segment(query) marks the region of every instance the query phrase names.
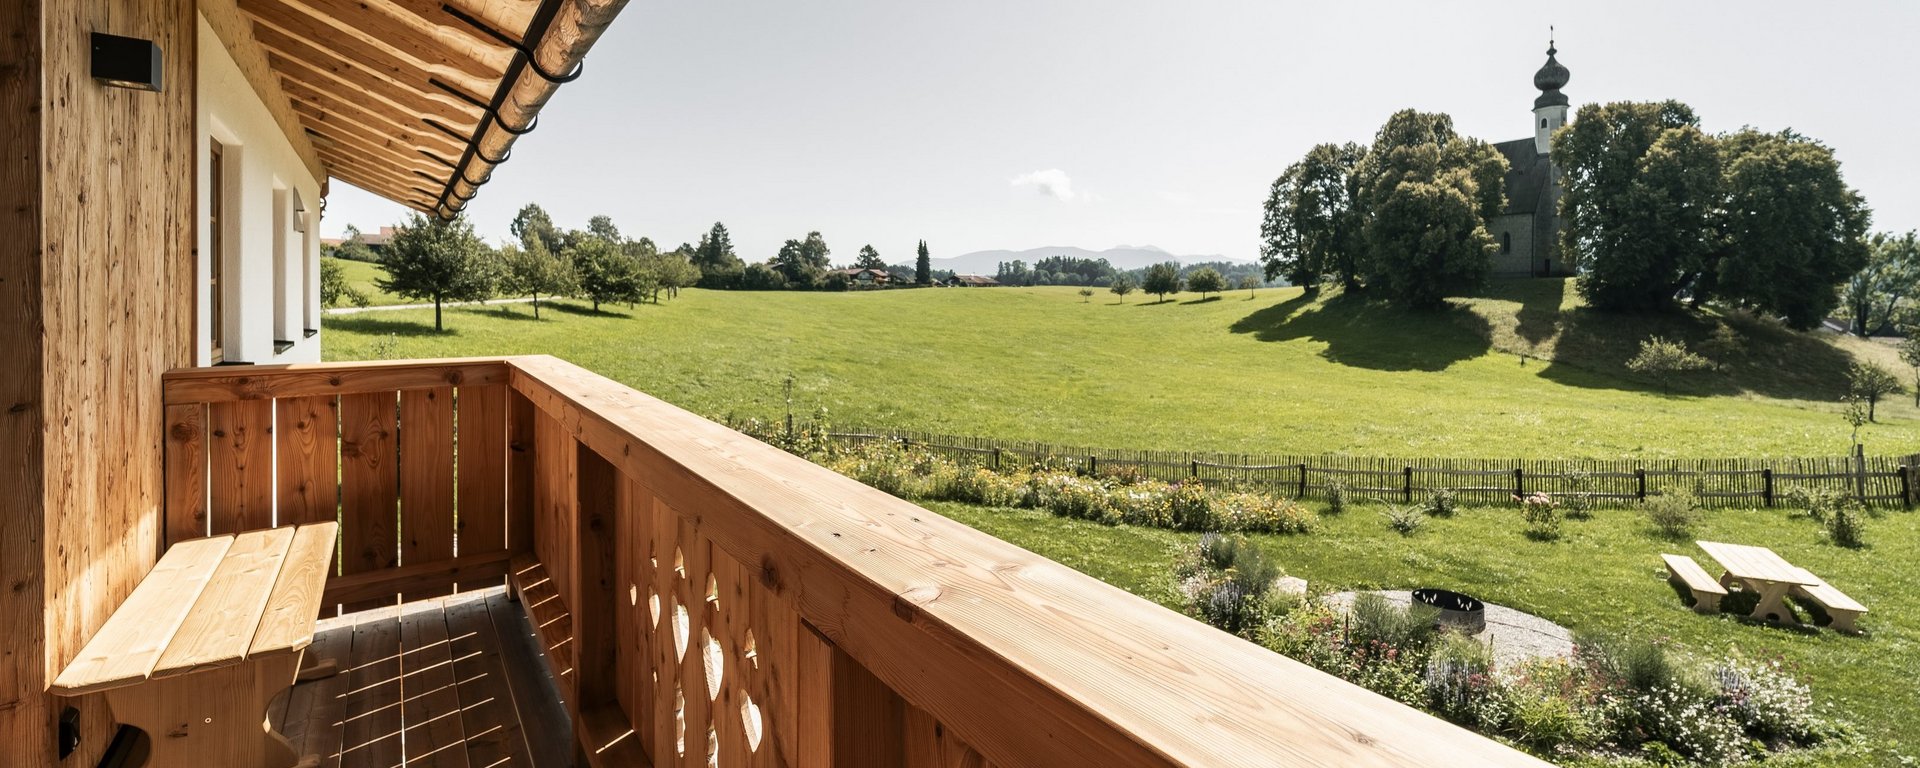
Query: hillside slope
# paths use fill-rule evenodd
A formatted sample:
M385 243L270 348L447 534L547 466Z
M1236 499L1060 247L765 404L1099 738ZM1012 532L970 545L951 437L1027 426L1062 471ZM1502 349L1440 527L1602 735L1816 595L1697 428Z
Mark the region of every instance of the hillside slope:
M364 359L376 338L394 334L401 357L544 353L561 356L705 415L774 418L783 412L782 383L793 374L795 409L802 416L821 408L836 422L1103 446L1257 452L1277 451L1473 457L1550 456L1609 457L1840 455L1849 449L1849 430L1837 401L1849 352L1827 335L1791 333L1757 321L1737 320L1748 340L1746 356L1727 373L1701 374L1669 393L1626 374L1621 363L1649 332L1705 338L1709 322L1687 317L1622 318L1582 311L1562 281L1507 282L1440 315L1406 313L1353 297L1307 298L1292 287L1230 293L1204 302L1184 293L1165 303L1101 294L1087 303L1071 288L795 293L685 291L677 301L599 314L562 303L535 322L524 307L453 310L446 335L432 332L430 312L409 310L326 318L328 359ZM1920 415L1909 399L1894 398L1865 433L1870 452L1907 452L1920 434Z

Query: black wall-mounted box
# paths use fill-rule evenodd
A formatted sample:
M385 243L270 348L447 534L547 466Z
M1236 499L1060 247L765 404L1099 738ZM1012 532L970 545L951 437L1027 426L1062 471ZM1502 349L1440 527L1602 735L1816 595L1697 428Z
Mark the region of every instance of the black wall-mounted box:
M107 85L158 92L162 90L162 51L153 41L92 32L91 76Z

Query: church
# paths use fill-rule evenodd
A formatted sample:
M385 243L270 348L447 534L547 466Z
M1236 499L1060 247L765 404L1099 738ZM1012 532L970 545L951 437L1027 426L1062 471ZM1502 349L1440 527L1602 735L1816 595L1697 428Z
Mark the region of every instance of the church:
M1569 99L1559 90L1569 81L1570 71L1556 60L1557 50L1550 41L1547 62L1534 74L1534 85L1541 93L1534 102L1534 136L1495 144L1511 165L1505 180L1506 208L1487 224L1497 246L1491 270L1495 277L1556 276L1574 274L1574 265L1560 256L1559 238L1563 222L1557 211L1562 191L1560 174L1548 158L1552 133L1568 123Z

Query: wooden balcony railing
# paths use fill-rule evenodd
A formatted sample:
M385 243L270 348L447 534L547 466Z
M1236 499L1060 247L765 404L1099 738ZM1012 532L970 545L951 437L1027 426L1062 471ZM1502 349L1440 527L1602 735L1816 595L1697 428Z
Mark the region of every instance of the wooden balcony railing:
M598 765L839 766L1538 766L1543 762L1238 639L561 360L543 357L181 370L165 377L168 539L339 516L344 552L329 598L346 603L438 594L511 574L544 641L586 759Z

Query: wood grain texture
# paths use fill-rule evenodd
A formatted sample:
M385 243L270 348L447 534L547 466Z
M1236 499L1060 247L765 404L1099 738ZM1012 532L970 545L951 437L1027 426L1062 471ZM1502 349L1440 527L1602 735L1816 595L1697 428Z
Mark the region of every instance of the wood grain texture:
M453 389L449 387L400 391L399 431L401 564L435 562L452 558L454 553L454 414ZM408 594L401 599L408 601L447 593L437 590L428 593Z
M468 765L480 768L492 766L524 766L529 763L528 750L489 614L486 594L464 593L447 598L444 609L454 678L456 682Z
M278 488L276 522L281 525L337 520L339 510L338 479L339 424L337 398L329 395L280 398L273 403L276 411L275 443L276 447L275 470Z
M507 373L503 358L459 358L455 359L424 359L384 362L323 363L175 369L166 373L161 382L166 404L255 400L314 395L341 395L451 386L482 386L506 381Z
M297 529L285 527L245 532L236 537L161 656L150 676L160 678L242 663L247 657Z
M457 436L458 546L460 554L467 555L507 549L507 388L503 385L460 387L457 393Z
M396 397L392 392L341 395L342 555L340 574L349 575L395 567L398 563L398 490L397 451L395 435Z
M755 571L763 584L906 704L920 709L994 765L1156 766L1233 764L1256 754L1279 764L1406 765L1544 765L1538 760L1183 617L1103 583L552 357L512 359L513 386L559 424L557 431L590 447L669 506L697 518L699 537ZM683 673L688 753L704 743L691 726L701 696L687 684L699 677ZM688 582L702 573L701 543L682 530Z
M151 673L233 543L233 536L223 536L186 541L172 547L68 666L56 678L51 689L59 695L75 696L145 680Z
M232 57L257 98L265 105L270 115L313 179L318 180L325 178L325 170L293 114L285 95L278 86L265 59L264 50L253 37L251 25L241 16L232 0L196 0L196 7Z
M558 421L550 417L536 417L534 424L535 443L533 551L553 581L556 594L563 596L573 594L573 569L571 557L574 544L577 483L575 473L576 448L572 438L563 430Z
M209 535L206 405L198 403L166 406L165 452L164 463L166 494L164 541L168 544Z
M274 481L273 403L266 401L212 403L208 410L208 451L211 527L214 534L231 533L273 527Z
M508 390L508 394L506 503L508 548L517 553L532 553L534 511L536 506L534 481L535 469L535 410L529 400L517 391Z
M446 560L371 570L330 578L325 585L323 604L357 603L409 592L428 593L442 591L453 583L496 583L507 573L509 553L496 551L477 555L456 557Z
M449 635L443 610L436 604L429 607L411 606L401 617L402 645L402 711L404 752L409 765L426 765L441 768L467 768L466 737L449 644Z
M334 521L298 526L246 655L251 656L306 648L312 642L316 617L319 613L324 588L334 558L339 527Z
M399 709L403 698L402 686L401 629L397 606L386 606L363 612L356 617L349 671L348 692L341 705L348 712L373 714ZM362 716L347 719L342 732L340 764L345 768L392 768L403 763L401 725L397 717Z
M575 619L572 626L578 691L568 702L580 711L617 704L616 623L617 600L626 598L616 590L615 537L619 514L618 497L619 478L612 465L590 451L580 447L577 457L577 502L575 534L569 559L574 566L573 591L566 599Z

